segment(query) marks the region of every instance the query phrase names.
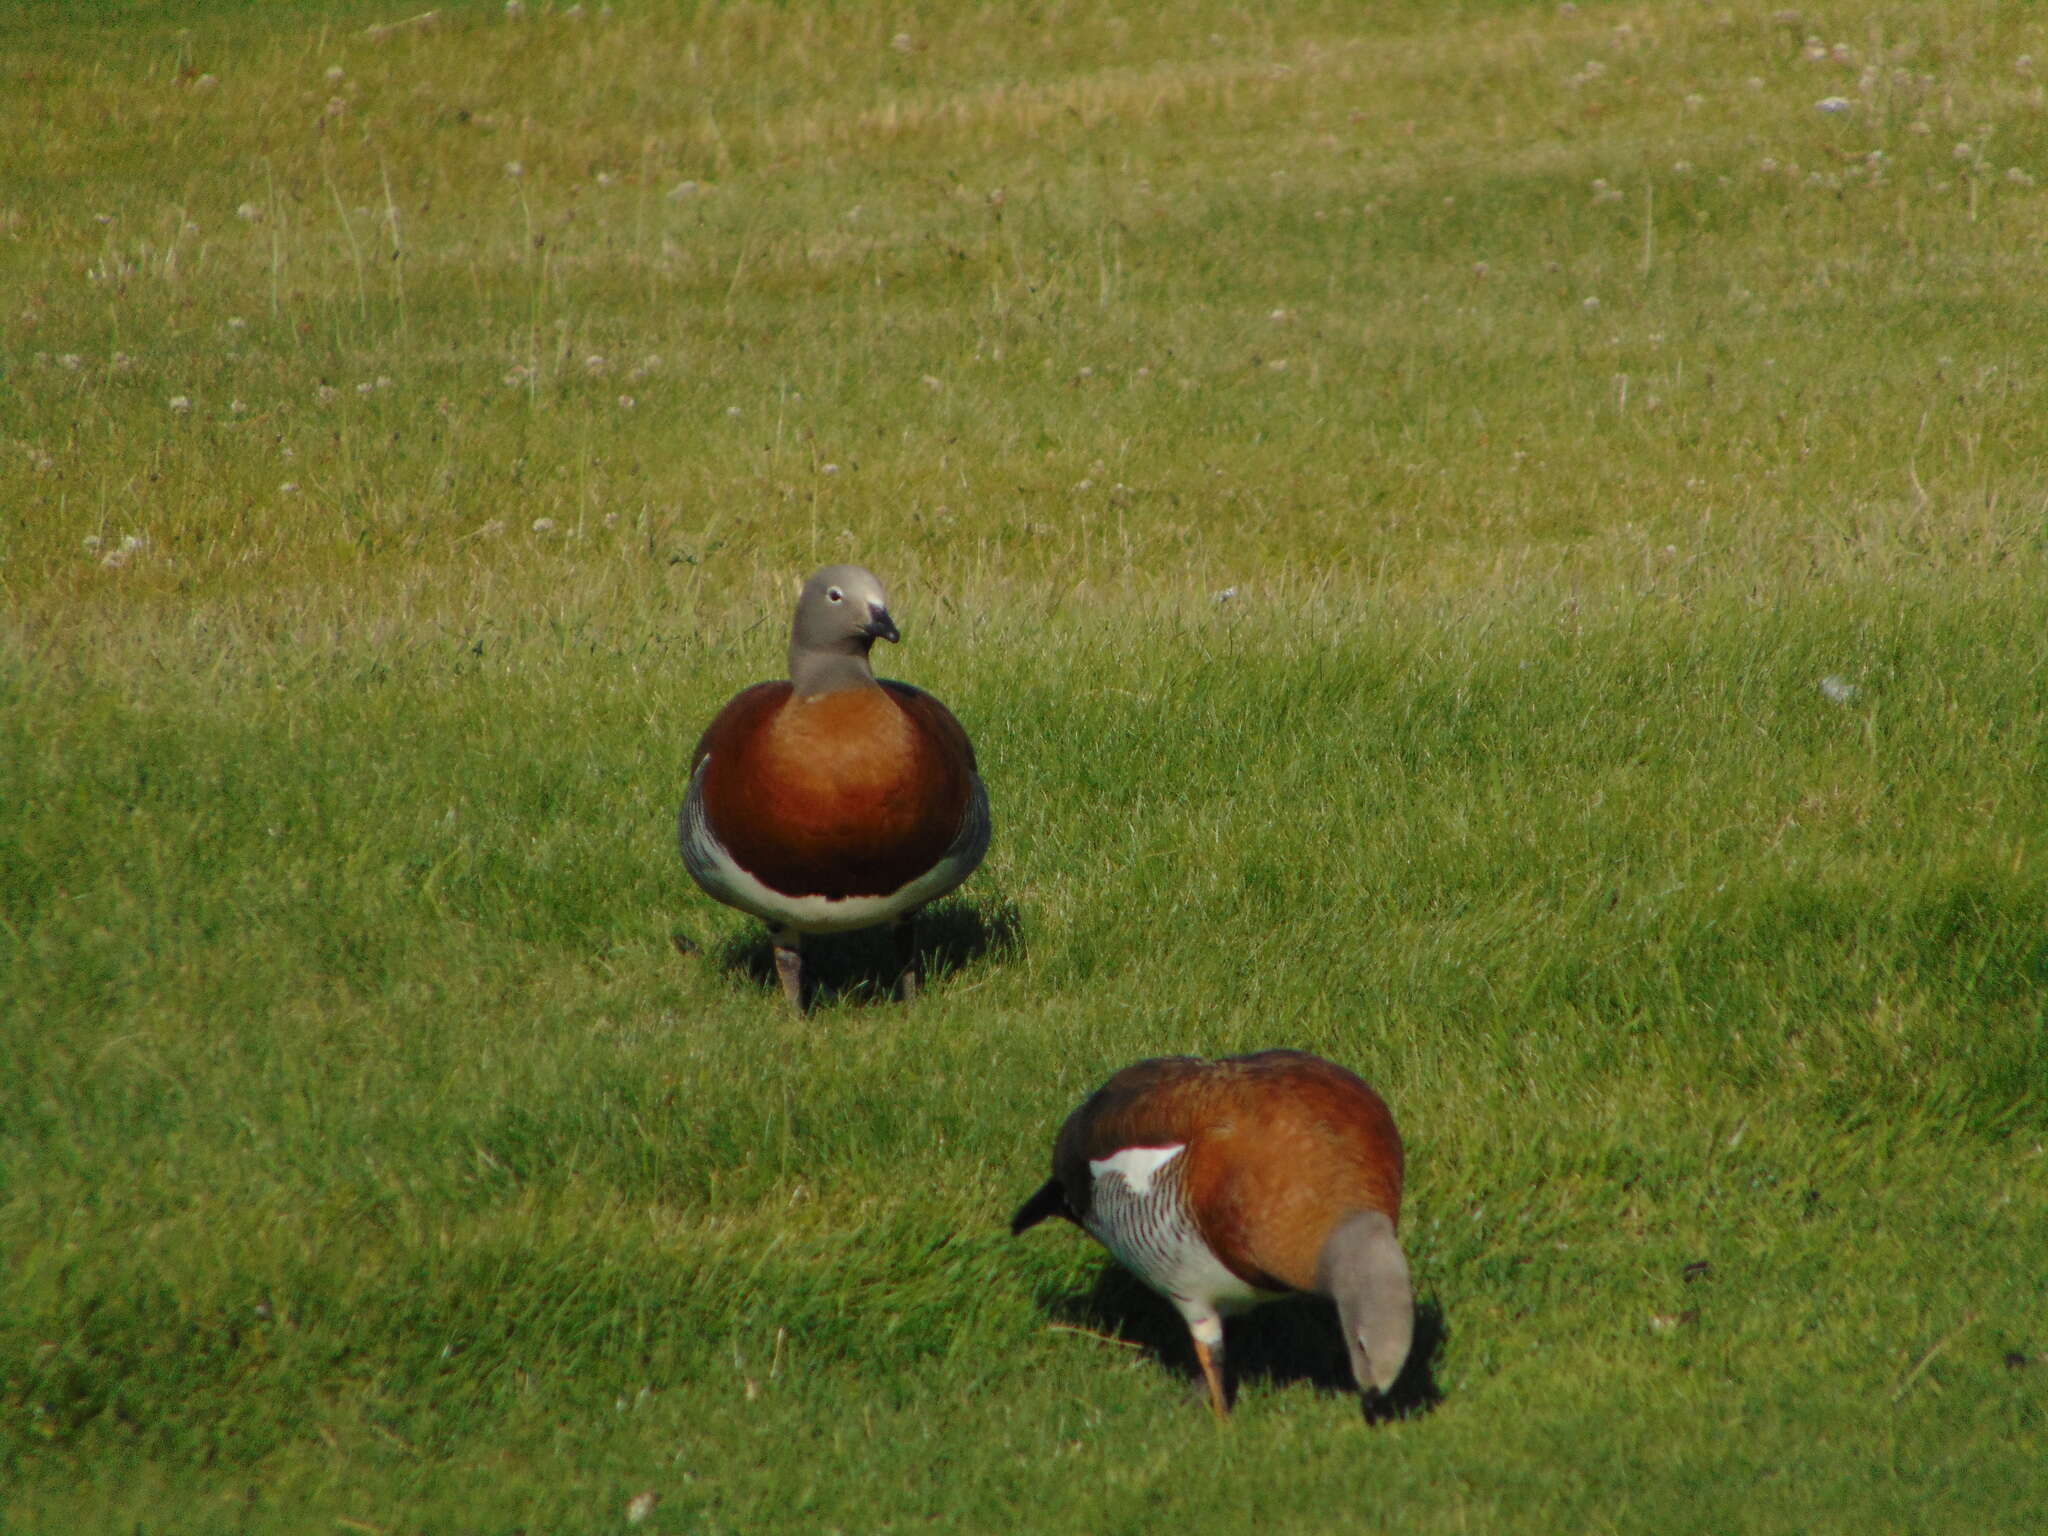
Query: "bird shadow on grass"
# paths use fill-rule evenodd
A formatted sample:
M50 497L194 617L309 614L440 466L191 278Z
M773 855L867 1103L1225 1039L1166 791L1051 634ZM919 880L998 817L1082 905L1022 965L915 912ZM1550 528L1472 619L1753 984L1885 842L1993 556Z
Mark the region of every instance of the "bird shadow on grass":
M1001 960L1022 952L1021 927L1017 906L1005 897L944 900L918 915L916 933L916 956L926 987L937 985L947 976L987 960ZM846 934L805 936L802 947L811 1007L837 1002L866 1006L893 1002L899 969L894 931L886 925ZM718 968L771 992L780 990L767 929L755 926L725 938L712 953Z
M1321 1394L1359 1397L1332 1303L1318 1297L1301 1296L1275 1301L1229 1319L1226 1336L1226 1378L1234 1401L1242 1384L1282 1388L1305 1383ZM1055 1324L1143 1350L1168 1372L1186 1381L1192 1394L1202 1395L1202 1378L1186 1326L1172 1307L1119 1267L1105 1266L1087 1294L1042 1294L1039 1303ZM1435 1365L1450 1334L1440 1306L1431 1299L1418 1303L1409 1358L1391 1392L1361 1407L1367 1423L1418 1417L1432 1411L1443 1397L1435 1379Z

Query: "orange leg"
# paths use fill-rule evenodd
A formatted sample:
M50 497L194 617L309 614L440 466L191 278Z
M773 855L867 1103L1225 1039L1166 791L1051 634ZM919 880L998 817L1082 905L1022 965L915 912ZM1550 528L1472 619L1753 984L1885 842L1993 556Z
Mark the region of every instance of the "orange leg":
M1226 1421L1230 1407L1225 1393L1222 1366L1223 1349L1220 1340L1214 1347L1205 1344L1198 1335L1193 1340L1195 1352L1206 1382L1212 1407L1219 1422Z
M898 975L896 990L898 1000L905 1002L913 1001L920 995L922 978L917 949L915 914L909 914L897 920L894 930Z
M773 945L775 966L785 997L800 1015L806 1011L805 1005L800 938L795 932L777 931L774 936Z

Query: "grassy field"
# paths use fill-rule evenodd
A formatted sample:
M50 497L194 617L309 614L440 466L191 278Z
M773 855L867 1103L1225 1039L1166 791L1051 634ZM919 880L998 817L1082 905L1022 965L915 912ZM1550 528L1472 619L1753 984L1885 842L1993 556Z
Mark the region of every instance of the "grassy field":
M2048 16L2011 3L1385 4L442 5L15 0L0 31L0 1530L31 1532L989 1531L2032 1532L2048 1488ZM1392 1422L1361 1423L1328 1315L1294 1304L1233 1324L1239 1413L1211 1424L1176 1320L1069 1228L1005 1235L1078 1097L1142 1054L1312 1048L1373 1079L1404 1126L1423 1345ZM906 636L884 668L939 692L974 733L997 819L989 863L936 917L933 986L910 1008L882 1000L880 947L843 944L812 1017L787 1014L748 922L694 892L672 846L695 732L731 691L778 671L795 581L840 558L881 572Z

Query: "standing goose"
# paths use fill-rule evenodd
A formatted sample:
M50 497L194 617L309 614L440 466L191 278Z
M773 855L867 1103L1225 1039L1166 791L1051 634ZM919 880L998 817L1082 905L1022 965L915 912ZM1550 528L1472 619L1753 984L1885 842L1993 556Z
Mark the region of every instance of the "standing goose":
M875 640L899 641L881 581L862 567L836 564L811 575L798 598L789 648L789 681L756 683L728 702L698 740L679 826L682 859L695 882L713 898L766 920L772 931L776 968L785 996L801 1012L805 1004L800 936L895 923L902 998L918 992L914 917L916 910L956 887L980 864L990 831L987 800L968 736L946 707L921 689L873 676L868 655Z
M1010 1228L1017 1235L1052 1215L1084 1227L1143 1282L1172 1302L1187 1323L1216 1416L1225 1417L1223 1317L1290 1292L1313 1292L1334 1300L1358 1388L1367 1400L1391 1389L1407 1360L1413 1328L1413 1300L1406 1262L1396 1236L1403 1175L1402 1144L1386 1104L1362 1079L1327 1061L1299 1051L1274 1050L1215 1061L1180 1056L1141 1061L1118 1072L1069 1116L1055 1140L1052 1177L1017 1211Z

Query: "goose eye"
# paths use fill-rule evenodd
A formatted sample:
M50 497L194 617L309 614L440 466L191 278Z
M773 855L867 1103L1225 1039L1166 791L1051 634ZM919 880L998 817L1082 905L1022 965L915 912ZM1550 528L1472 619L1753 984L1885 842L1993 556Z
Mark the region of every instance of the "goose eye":
M842 590L836 587L828 588L827 596L829 601L837 604L843 600L843 594Z

